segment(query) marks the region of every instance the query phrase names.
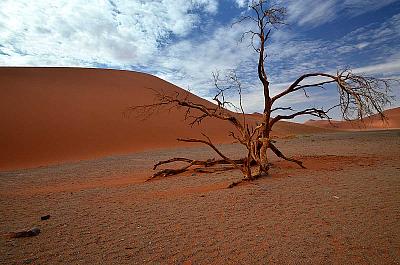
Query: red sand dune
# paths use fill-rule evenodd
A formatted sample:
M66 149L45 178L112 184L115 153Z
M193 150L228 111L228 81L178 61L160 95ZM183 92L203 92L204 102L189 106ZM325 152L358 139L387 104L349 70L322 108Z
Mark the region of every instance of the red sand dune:
M387 121L382 121L379 115L376 114L366 118L364 122L358 121L331 121L331 123L325 120L310 120L304 123L307 125L315 126L321 128L328 128L342 130L365 130L396 129L400 128L400 107L389 109L384 111L385 116Z
M72 68L25 68L3 67L0 70L0 125L0 170L38 166L74 160L88 159L115 154L121 154L150 149L183 145L174 140L178 137L199 137L201 131L206 133L217 143L231 142L228 132L232 129L231 125L214 120L209 120L191 129L184 120L184 110L163 111L143 121L133 114L128 119L122 115L128 106L150 103L154 100L154 92L145 88L161 89L165 91L185 93L182 89L156 77L146 74L126 71ZM281 123L276 125L275 135L321 132L325 130L305 125L289 123ZM191 100L211 104L196 96L191 95Z

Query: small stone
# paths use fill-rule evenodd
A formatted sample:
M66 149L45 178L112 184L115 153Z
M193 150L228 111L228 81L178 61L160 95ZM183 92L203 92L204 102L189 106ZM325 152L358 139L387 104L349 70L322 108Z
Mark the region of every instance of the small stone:
M42 216L41 219L42 220L48 220L50 217L50 215L44 215L46 216Z
M32 228L28 230L24 230L16 232L13 232L8 235L12 238L30 237L36 236L40 234L41 230L39 228L35 227Z

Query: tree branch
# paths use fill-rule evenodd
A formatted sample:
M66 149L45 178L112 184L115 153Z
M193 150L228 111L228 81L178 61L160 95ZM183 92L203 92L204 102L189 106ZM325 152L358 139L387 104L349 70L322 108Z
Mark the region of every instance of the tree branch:
M191 125L197 124L201 123L203 119L208 117L212 117L230 122L233 125L241 132L245 129L240 122L234 115L230 115L228 110L224 109L224 104L213 107L208 107L202 104L192 102L188 99L189 93L183 98L178 92L173 96L165 94L156 90L152 90L156 92L156 102L152 104L141 105L129 107L127 111L130 112L137 112L137 114L147 117L154 114L155 112L160 111L162 107L169 106L172 108L176 107L177 108L182 107L186 108L185 119L190 118L194 118L190 124ZM191 113L192 110L197 110L201 112L201 115L192 116Z
M336 82L336 77L332 75L323 73L308 73L310 74L305 74L301 76L290 85L287 89L273 97L271 100L273 104L277 99L278 99L288 94L299 90L304 88L323 85L327 82L323 82L307 85L302 85L304 86L299 85L302 81L308 78L312 77L316 77L320 76L321 77L325 77L333 79L328 82L329 83Z
M301 161L291 158L286 157L272 142L269 142L270 147L271 149L278 157L288 161L293 162L297 164L302 168L305 169L305 167Z
M344 70L334 75L323 73L311 73L302 75L296 80L286 89L272 98L272 104L277 100L293 92L303 89L305 93L307 88L315 87L324 88L324 85L336 83L339 93L339 103L341 107L343 118L347 120L351 119L355 112L357 118L362 120L365 116L379 113L382 119L384 119L383 108L385 105L389 104L392 98L388 94L390 91L390 82L395 81L396 80L382 79L360 75L353 74L350 70ZM301 85L301 82L311 77L321 77L326 78L329 80L309 84ZM296 113L294 117L299 115L308 114L326 118L326 112L319 110L312 113Z
M183 142L201 143L205 144L209 146L223 159L230 163L234 166L239 169L241 169L241 167L233 160L224 155L211 141L209 137L204 134L202 134L207 140L208 141L204 140L191 138L179 138L176 140Z
M285 110L296 111L291 107L279 107L271 109L270 113L271 111L271 113L275 111L281 110Z
M287 120L292 119L298 116L305 115L310 115L321 118L321 119L325 118L330 119L330 118L327 113L329 112L322 109L312 108L307 108L309 109L302 110L289 115L278 115L270 121L270 127L272 127L277 121L285 119Z

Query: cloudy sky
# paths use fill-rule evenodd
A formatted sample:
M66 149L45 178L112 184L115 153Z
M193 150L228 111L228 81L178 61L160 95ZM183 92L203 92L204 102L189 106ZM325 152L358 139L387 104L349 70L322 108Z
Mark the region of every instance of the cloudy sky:
M240 35L252 25L242 24L231 25L247 10L248 0L29 0L0 0L0 66L70 66L108 68L140 71L153 74L201 96L209 99L213 92L212 72L236 68L245 91L244 100L246 112L262 111L262 90L256 76L257 58L247 41L239 42ZM270 76L273 95L303 73L316 71L336 72L337 68L351 67L354 71L380 77L400 78L400 0L273 0L288 8L287 26L274 30L268 48L267 70ZM303 105L316 106L327 106L336 102L335 89L315 92L311 98L306 98L300 93L280 102L282 106L292 105L300 109ZM400 88L393 86L393 94L398 96L393 106L399 106Z

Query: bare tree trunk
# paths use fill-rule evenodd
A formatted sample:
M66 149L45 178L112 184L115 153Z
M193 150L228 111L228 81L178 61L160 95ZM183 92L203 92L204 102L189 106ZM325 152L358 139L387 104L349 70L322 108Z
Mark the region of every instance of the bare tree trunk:
M161 161L154 166L155 170L158 166L176 162L187 163L183 167L172 169L164 169L155 173L150 179L160 176L168 176L178 174L192 169L202 172L213 172L221 170L238 169L243 173L244 179L233 183L228 187L233 187L244 181L253 180L262 175L268 174L270 163L268 155L268 148L279 158L295 163L304 168L302 162L284 155L274 144L270 137L271 131L275 123L282 120L290 120L302 115L310 115L330 119L328 113L332 108L340 106L344 118L348 119L352 112L360 119L377 111L383 119L383 107L392 100L388 95L390 80L364 76L354 74L349 70L338 71L336 75L319 72L303 74L284 90L271 97L270 92L270 85L265 67L267 55L266 46L272 28L284 23L286 9L270 5L270 1L264 0L254 0L248 10L252 10L253 15L244 16L238 22L247 20L255 23L258 29L245 32L242 36L249 34L251 38L251 45L258 54L257 74L263 88L264 108L261 123L254 128L247 122L245 113L242 104L242 91L241 84L234 70L227 79L231 84L226 87L219 85L219 73L213 73L215 85L218 91L214 98L218 105L210 106L190 101L188 95L182 95L178 93L170 95L154 90L157 100L152 104L131 107L130 111L135 111L144 116L151 114L163 107L185 109L185 119L193 119L190 125L200 124L205 118L215 118L233 125L236 131L229 134L247 149L247 156L242 159L232 159L225 155L214 145L209 137L203 134L206 139L177 139L183 142L201 143L210 147L220 156L219 160L211 159L203 161L184 158L173 158L165 161ZM308 89L324 88L324 85L336 84L339 92L339 104L327 110L314 107L296 111L291 107L278 107L272 108L274 104L282 98L301 89L306 94ZM242 119L228 111L226 107L234 105L225 99L225 93L233 87L238 89L240 107ZM286 114L280 114L272 117L271 113L277 110L285 111ZM317 77L324 80L316 82L311 80L311 83L304 81ZM259 169L258 174L252 174L253 166ZM220 167L227 164L231 167Z

